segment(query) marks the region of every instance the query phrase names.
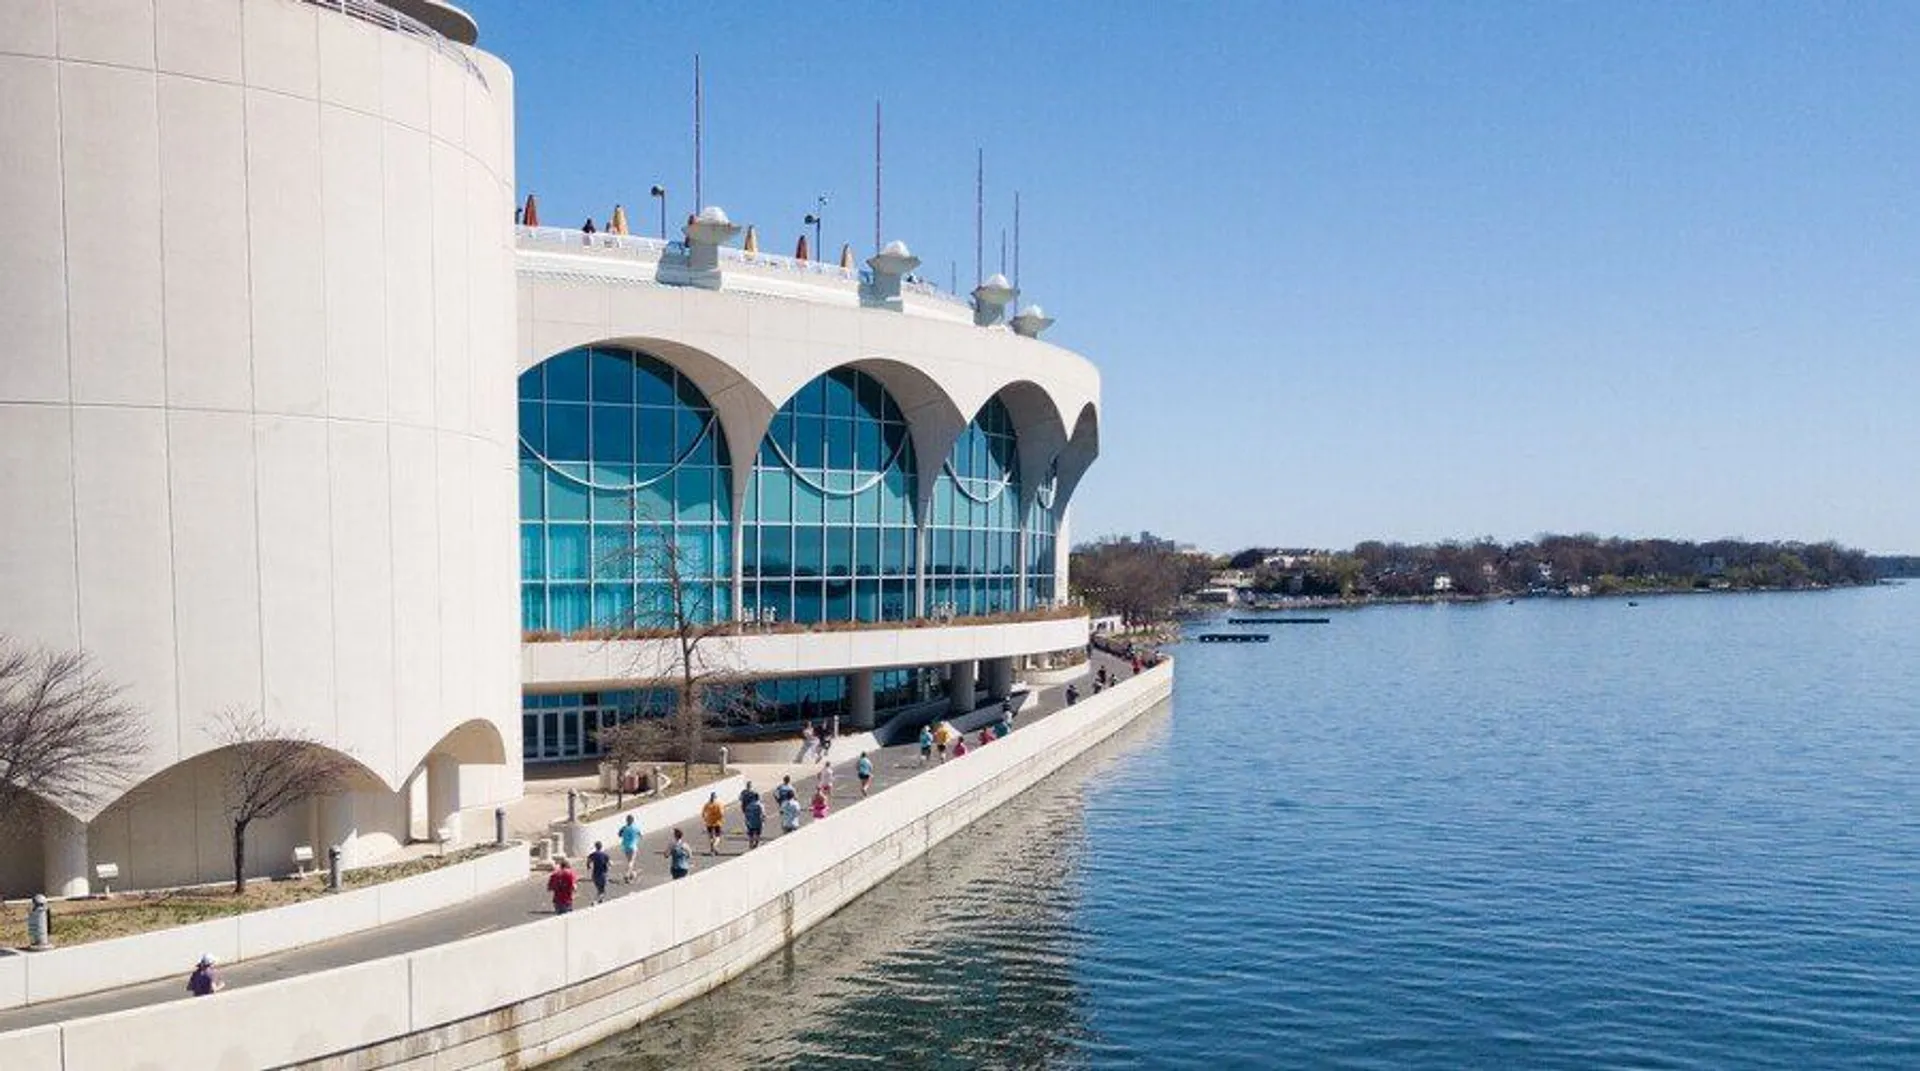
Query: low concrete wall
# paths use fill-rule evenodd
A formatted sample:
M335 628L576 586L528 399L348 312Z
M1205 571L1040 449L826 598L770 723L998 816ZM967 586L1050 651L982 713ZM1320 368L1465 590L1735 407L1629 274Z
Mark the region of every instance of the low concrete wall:
M717 781L642 804L631 805L612 814L583 823L582 840L590 852L593 841L602 841L612 850L616 843L618 831L628 814L632 814L644 834L688 822L697 818L710 793L718 793L722 801L732 801L745 785L745 775L734 775ZM553 832L564 833L567 823L563 819L549 825Z
M1171 662L888 790L884 806L857 804L718 867L599 906L411 954L192 1000L184 1000L0 1036L0 1066L12 1071L109 1071L182 1066L279 1066L464 1069L530 1067L603 1039L730 980L939 842L1011 799L1171 695Z
M66 948L0 957L0 1009L30 1005L186 973L203 953L230 963L323 941L437 910L513 885L529 874L525 845L515 844L494 853L419 875L281 907ZM0 1068L15 1066L0 1059Z

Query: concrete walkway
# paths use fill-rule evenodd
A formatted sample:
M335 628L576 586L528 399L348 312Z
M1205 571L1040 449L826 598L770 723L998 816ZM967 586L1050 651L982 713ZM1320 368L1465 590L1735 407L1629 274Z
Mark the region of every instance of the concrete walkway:
M520 884L442 911L221 968L220 977L228 987L242 987L405 953L522 924L552 913L543 871ZM0 1033L189 997L184 984L193 964L183 962L178 977L0 1012ZM607 895L610 900L671 881L665 854L671 830L645 829L633 883L620 881L624 865L616 841L606 844L614 865ZM747 850L737 798L727 802L726 834L719 857L706 855L706 837L696 818L679 827L694 850L694 871L719 865ZM873 798L929 767L920 766L917 744L910 742L869 752L874 765ZM834 750L834 813L862 803L853 769L859 752ZM1041 687L1016 720L1017 729L1063 708L1065 683ZM1131 674L1125 663L1101 653L1075 683L1084 697L1091 694L1091 670L1101 664L1122 679ZM969 748L975 746L976 727L998 719L997 703L964 718L948 718L956 727L969 731ZM780 837L778 813L771 797L776 778L766 783L754 782L766 805L765 840ZM574 910L592 910L595 892L582 865ZM803 806L803 824L813 821L805 806L813 794L814 777L794 778Z

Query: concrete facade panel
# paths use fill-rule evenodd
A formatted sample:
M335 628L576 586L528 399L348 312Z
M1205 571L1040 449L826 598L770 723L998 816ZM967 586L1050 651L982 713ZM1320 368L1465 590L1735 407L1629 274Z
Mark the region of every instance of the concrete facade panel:
M245 76L249 85L310 100L318 94L318 60L317 19L320 13L313 6L288 0L256 0L241 4Z
M159 71L223 82L239 83L243 76L243 37L240 5L230 3L207 3L202 0L153 0L156 37L155 59Z
M57 51L55 0L7 0L0 8L0 52L39 57L53 57Z
M379 36L381 52L381 112L388 120L424 134L430 129L429 83L431 58L399 35L383 34Z
M260 566L256 526L256 496L253 418L243 413L176 411L168 415L168 464L172 501L172 554L180 706L189 723L230 706L258 709L262 703L260 624ZM183 754L196 750L193 741L183 741Z
M256 425L261 583L261 643L263 655L264 714L275 723L303 728L324 739L335 739L338 726L335 701L335 629L333 603L332 523L329 500L329 443L326 423L317 419L263 416Z
M59 0L58 24L59 54L64 59L97 64L150 68L153 62L155 42L154 0Z
M81 408L73 410L73 473L82 646L95 657L108 677L125 683L124 698L147 714L152 734L151 762L168 763L178 755L172 571L167 469L167 430L163 412L156 409Z
M440 517L434 431L397 425L390 428L390 509L392 528L392 559L394 658L394 700L396 716L409 711L440 709L441 662L440 593L443 581L440 571L439 540ZM413 718L398 716L400 756L422 755L438 737L437 726Z
M335 421L329 424L328 454L330 482L332 609L334 636L334 691L339 739L353 741L354 757L393 783L404 775L398 760L393 623L393 562L388 429L376 424Z
M327 335L318 108L311 102L249 88L246 98L248 142L248 188L247 209L250 259L255 406L263 412L320 415L326 403L326 341ZM269 11L292 5L273 0L247 7L250 29L255 9Z
M466 211L466 158L459 150L437 139L431 144L431 173L433 244L433 277L435 281L435 385L436 425L442 429L463 430L468 427L471 392L469 349L472 323Z
M64 64L60 76L62 172L65 192L68 326L73 396L76 401L157 405L165 399L162 351L162 274L156 83L151 73L87 64ZM151 58L150 23L147 59Z
M0 362L0 401L64 401L69 397L66 273L61 175L58 69L54 61L0 54L0 131L0 144L8 147L6 166L0 167L0 201L17 213L0 248L0 337L9 341L9 359ZM1 17L0 42L12 27ZM24 22L34 9L30 5L16 16ZM51 51L51 17L49 12L46 47Z
M430 157L427 138L421 133L388 122L383 131L385 293L388 411L394 422L431 427L435 416L434 296Z
M247 217L239 208L247 202L246 129L243 91L238 86L164 74L159 78L160 174L164 251L165 342L167 399L170 404L242 410L252 404Z
M350 18L322 18L317 20L317 50L319 69L319 97L324 102L375 116L381 113L383 70L381 40L388 33L367 22Z
M383 138L381 121L367 114L325 104L320 108L321 186L325 275L327 412L333 416L359 420L384 420L387 415L388 374L385 339L385 253L383 223L384 176L381 166Z
M0 545L7 549L0 557L0 607L6 607L6 626L16 639L70 650L79 644L79 600L74 508L71 412L68 408L0 403L0 457L9 460L0 466L0 501L8 505L0 511Z

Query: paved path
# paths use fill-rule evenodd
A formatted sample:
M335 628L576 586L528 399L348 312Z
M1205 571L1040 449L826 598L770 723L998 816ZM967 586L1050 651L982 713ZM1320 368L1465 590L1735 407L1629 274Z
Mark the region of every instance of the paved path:
M230 987L240 987L401 954L529 922L553 914L542 871L527 881L450 908L308 946L240 962L221 969L221 978ZM0 1012L0 1032L186 998L185 980L192 964L183 963L178 977ZM613 899L671 881L665 853L671 830L645 829L634 882L626 885L619 880L623 865L616 840L607 845L615 864L607 898ZM737 797L728 801L727 831L719 858L706 855L706 836L696 817L680 827L695 850L695 871L722 864L747 850ZM875 768L873 798L922 771L915 742L868 752ZM857 781L851 769L859 754L835 751L834 811L861 804ZM1035 699L1018 715L1017 727L1063 709L1065 684L1035 688ZM765 840L780 837L777 808L771 799L774 783L755 783L767 806ZM949 719L959 728L974 729L997 718L996 705L964 718ZM574 910L591 910L595 892L582 866ZM804 805L812 797L814 778L796 779L806 823L813 821ZM1101 653L1094 662L1127 677L1125 663ZM1092 689L1085 675L1076 682L1085 697Z

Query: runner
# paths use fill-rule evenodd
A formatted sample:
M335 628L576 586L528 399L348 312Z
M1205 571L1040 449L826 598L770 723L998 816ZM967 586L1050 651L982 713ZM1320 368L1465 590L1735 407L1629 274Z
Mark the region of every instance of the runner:
M951 727L943 720L934 729L934 740L938 761L942 763L946 760L952 733Z
M611 859L601 842L595 841L593 852L586 858L591 880L596 890L595 904L605 902Z
M741 808L746 831L749 850L757 848L761 842L764 818L764 808L761 797L749 780L740 794Z
M873 765L867 753L862 751L857 761L856 773L860 786L860 795L864 798L869 794L873 775Z
M968 749L964 734L958 734L955 739L952 753L954 760L963 757L968 753Z
M709 801L703 805L701 812L702 819L709 841L709 856L718 856L723 833L722 829L724 810L723 805L718 802L717 791L710 793Z
M631 884L634 879L638 849L641 838L641 831L633 814L628 814L618 833L625 864L622 883Z
M676 880L687 877L691 870L693 854L690 846L685 842L682 831L677 827L672 830L672 841L664 853L669 859L671 877Z
M822 820L829 815L830 805L828 796L817 787L811 802L812 817L817 821Z
M779 807L783 832L790 833L797 831L801 824L802 809L797 799L797 795L789 789L787 795L780 800Z
M547 886L555 914L564 914L570 912L578 879L566 858L562 857L556 870L550 875Z
M922 766L926 765L929 760L934 744L934 736L931 726L922 726L919 737L919 761Z
M823 762L819 773L816 778L818 790L830 798L833 790L834 772L831 764Z

